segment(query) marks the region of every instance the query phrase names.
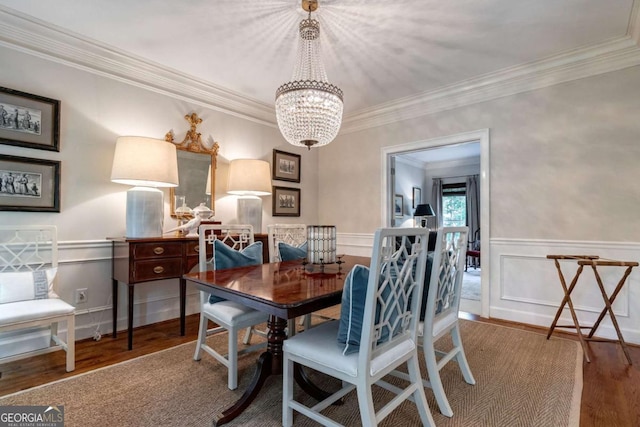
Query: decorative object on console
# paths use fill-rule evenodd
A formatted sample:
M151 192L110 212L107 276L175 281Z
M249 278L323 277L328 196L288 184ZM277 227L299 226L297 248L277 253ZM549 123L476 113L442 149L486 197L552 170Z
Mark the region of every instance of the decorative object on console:
M7 88L0 86L0 143L10 145L53 151L60 151L59 144L60 120L60 101Z
M186 205L192 207L204 202L215 214L215 171L217 167L217 156L219 148L219 144L211 139L208 143L203 142L201 134L197 131L197 127L202 121L195 112L184 116L185 120L189 123L190 127L181 143L174 141L173 131L169 131L165 136L165 140L175 145L177 150L179 179L180 183L178 187L170 188L170 213L173 218L179 217L175 210L181 206L176 204L174 196L179 195L184 196Z
M174 187L178 185L178 170L176 149L175 145L162 140L144 137L128 136L117 139L111 177L111 182L136 186L127 192L126 216L126 237L133 238L154 237L163 236L164 200L163 192L156 187Z
M311 225L307 227L307 261L314 264L328 264L336 262L336 226L318 225Z
M343 95L342 90L328 82L327 76L320 55L320 33L319 22L311 17L311 12L318 8L318 0L302 0L302 8L309 13L308 18L301 21L299 26L300 40L298 47L298 54L293 77L293 81L283 84L277 89L275 103L278 126L285 139L292 145L309 147L326 145L336 137L341 125L343 110Z
M427 218L436 216L430 204L419 204L414 212L414 216L415 226L426 227L427 223Z
M60 212L60 161L47 160L5 155L0 155L0 211Z
M273 167L273 180L279 180L299 183L301 180L301 169L300 171L301 155L290 153L274 149L273 154L272 169Z
M228 180L228 193L239 196L237 200L237 208L238 222L241 224L251 224L255 233L261 233L262 219L262 200L260 196L271 195L270 166L268 162L262 160L250 159L235 159L230 162Z

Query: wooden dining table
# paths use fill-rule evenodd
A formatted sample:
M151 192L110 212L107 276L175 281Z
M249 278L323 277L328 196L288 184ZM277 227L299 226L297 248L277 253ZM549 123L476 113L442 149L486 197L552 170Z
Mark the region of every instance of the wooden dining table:
M357 264L369 266L370 257L342 256L338 263L321 265L305 264L301 261L292 261L185 274L184 279L201 290L269 314L267 325L267 348L257 359L257 370L248 388L238 401L222 412L222 416L213 422L214 426L224 424L232 420L242 413L257 396L266 379L271 375L281 375L283 367L283 343L287 336L286 332L287 320L308 314L340 303L346 274ZM296 365L295 374L296 382L310 395L320 400L329 395L314 385L304 373L300 367Z

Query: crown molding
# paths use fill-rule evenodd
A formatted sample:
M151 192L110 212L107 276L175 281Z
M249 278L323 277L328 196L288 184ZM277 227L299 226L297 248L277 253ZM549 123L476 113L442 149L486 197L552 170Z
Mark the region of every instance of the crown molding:
M159 93L190 102L228 114L272 127L277 127L274 106L266 104L156 63L143 59L93 40L88 39L4 6L0 6L0 45L117 80Z
M346 116L343 121L341 134L349 133L465 106L550 86L565 82L593 76L634 66L640 65L640 47L629 35L611 41L575 50L539 61L512 67L464 81L439 89L403 98Z
M0 6L0 45L120 81L277 129L274 106L250 98L216 85L75 34L4 6ZM435 90L421 93L355 112L344 117L340 135L478 103L635 66L640 65L640 0L634 0L626 36L598 44L574 50L539 61L520 65L484 75Z

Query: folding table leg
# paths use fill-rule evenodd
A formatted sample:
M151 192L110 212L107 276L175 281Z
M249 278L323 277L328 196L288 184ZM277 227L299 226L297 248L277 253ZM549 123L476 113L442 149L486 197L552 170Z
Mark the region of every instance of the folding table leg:
M614 291L611 295L611 297L607 296L602 280L596 268L596 262L591 265L593 270L605 304L605 308L601 312L597 320L589 333L588 338L592 338L601 321L602 321L607 311L608 311L613 325L616 331L618 338L618 340L621 346L629 364L632 365L632 360L630 356L628 348L620 330L616 317L612 308L612 304L623 286L633 267L634 266L628 266L623 276L618 283Z

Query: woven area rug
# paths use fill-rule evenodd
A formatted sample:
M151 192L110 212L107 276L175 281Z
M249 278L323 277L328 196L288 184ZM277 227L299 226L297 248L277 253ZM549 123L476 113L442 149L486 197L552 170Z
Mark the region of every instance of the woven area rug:
M469 363L478 384L472 386L465 383L455 363L450 363L440 372L454 415L451 419L441 415L430 390L425 391L437 426L578 426L582 385L582 352L577 342L553 337L547 341L543 335L495 325L461 320L462 335ZM205 354L199 363L192 360L194 342L18 393L0 399L0 405L64 405L66 427L119 426L210 426L212 419L241 396L254 371L256 353L240 357L239 389L231 391L226 388L226 369ZM227 425L234 426L281 426L281 376L276 376L267 380L266 385L247 411ZM344 405L329 408L326 413L348 427L360 425L357 396L353 392L346 396ZM421 426L414 404L406 402L381 423L386 426ZM311 372L311 376L317 384L328 390L335 390L339 384L334 380ZM391 397L390 392L374 387L376 406L384 404ZM297 413L294 425L307 426L316 425ZM224 343L224 335L209 338L214 345ZM450 343L442 339L439 345L446 348Z

